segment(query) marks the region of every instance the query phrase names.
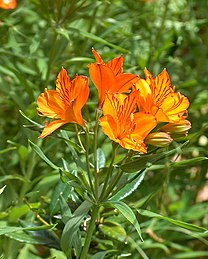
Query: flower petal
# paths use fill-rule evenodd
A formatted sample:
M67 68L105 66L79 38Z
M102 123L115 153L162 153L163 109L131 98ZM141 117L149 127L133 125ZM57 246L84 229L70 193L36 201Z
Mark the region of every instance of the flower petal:
M112 70L107 66L103 64L98 64L94 63L89 65L89 72L91 79L98 90L99 100L99 108L101 108L105 99L105 95L109 90L111 87L115 85L115 76Z
M98 53L94 48L92 48L92 52L95 58L97 63L104 64L104 63L101 57Z
M110 67L116 76L122 73L123 73L123 58L121 54L120 56L115 58L111 60L107 63L107 66Z
M16 0L0 0L0 8L7 9L15 9L16 7Z
M128 73L124 73L122 74L118 74L120 75L116 76L115 85L110 88L110 92L118 92L122 93L124 92L128 92L129 88L133 86L133 84L137 83L139 79L139 76L137 75L132 74Z
M55 120L51 122L44 128L44 129L42 133L39 138L44 138L49 135L53 133L54 131L62 126L68 122L60 120Z
M132 131L132 136L138 135L142 137L142 139L146 138L146 137L152 129L153 129L157 126L157 122L156 117L150 114L146 114L142 112L138 112L134 114L134 120L136 124L136 126L133 132Z
M39 95L37 102L38 107L37 109L40 115L45 116L51 118L61 118L63 113L64 107L62 100L61 100L59 95L56 90L49 90L45 89L44 91L45 92Z

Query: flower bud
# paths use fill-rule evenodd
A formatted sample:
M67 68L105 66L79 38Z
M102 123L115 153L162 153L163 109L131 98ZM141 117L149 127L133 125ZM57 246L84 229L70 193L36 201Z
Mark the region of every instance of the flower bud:
M184 124L179 124L169 123L160 128L160 131L165 132L171 135L172 137L177 136L175 137L180 137L187 136L188 132L188 131L191 127L191 123L187 120L186 121L185 119Z
M164 132L153 132L155 133L151 133L146 137L145 142L147 144L148 144L158 147L165 147L169 145L173 140L170 136L170 135Z

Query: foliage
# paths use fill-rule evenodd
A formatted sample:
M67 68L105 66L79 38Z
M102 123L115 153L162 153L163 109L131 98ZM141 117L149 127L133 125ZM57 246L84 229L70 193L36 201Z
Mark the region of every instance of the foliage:
M143 70L145 66L156 75L166 66L174 85L189 98L190 103L189 116L192 126L189 136L180 140L182 144L188 138L189 142L184 145L173 143L171 148L177 150L177 156L165 149L166 156L150 154L147 160L134 160L123 166L127 176L122 178L120 184L121 190L102 205L96 223L96 227L89 250L92 258L206 258L208 254L207 249L207 202L207 134L208 130L207 117L208 74L207 1L169 0L141 1L127 0L101 1L79 0L63 0L47 1L34 0L26 1L17 1L17 8L12 10L0 10L0 57L0 125L0 219L0 254L2 258L66 258L71 245L74 254L81 255L80 247L84 240L86 230L89 226L91 203L83 200L84 190L80 188L85 180L85 175L80 176L80 169L86 170L83 157L78 155L81 150L77 143L74 124L67 126L60 134L51 136L44 140L38 138L43 127L43 120L36 115L36 99L45 88L54 89L55 78L63 65L72 75L79 74L88 75L88 64L94 62L91 51L92 47L99 51L105 61L109 60L123 53L125 60L125 71L136 73L143 77ZM111 144L98 134L100 148L97 152L98 164L101 169L101 178L106 174L104 165L109 165L111 160ZM95 110L97 97L96 90L90 82L91 94L88 104L89 111L85 111L86 115ZM122 159L122 151L116 156L116 164ZM137 168L138 173L131 169ZM92 155L88 158L92 161ZM127 185L127 179L131 179Z

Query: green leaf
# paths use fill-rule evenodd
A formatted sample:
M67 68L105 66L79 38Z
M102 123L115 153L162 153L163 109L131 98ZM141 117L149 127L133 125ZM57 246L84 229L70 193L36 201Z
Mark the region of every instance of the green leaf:
M204 228L193 224L188 223L178 220L177 220L167 217L161 215L147 210L137 209L138 213L144 216L156 218L160 219L165 220L173 224L189 230L199 232L204 232L208 230Z
M86 164L81 161L80 157L77 153L75 149L73 147L68 140L69 140L69 138L66 132L67 131L62 130L61 133L64 139L65 137L66 141L65 141L67 145L70 150L73 157L74 161L78 167L79 168L86 172Z
M105 167L106 158L105 160L105 155L102 150L103 149L98 148L97 151L97 168L100 168L98 169L103 168Z
M16 150L16 147L11 147L1 150L0 151L0 155L11 151Z
M0 235L4 235L10 233L21 231L23 230L34 231L42 230L47 229L51 229L56 225L45 225L43 226L27 227L23 228L25 227L11 227L13 226L0 227Z
M23 182L27 182L27 181L23 176L19 175L4 175L6 176L1 176L0 178L0 182L3 182L9 180L19 180Z
M66 200L62 195L60 192L60 200L61 214L63 223L65 223L66 224L72 216L72 213L68 204L66 201Z
M24 118L35 126L41 129L45 128L44 127L44 126L32 120L28 117L20 110L19 111L20 113Z
M112 253L119 252L116 250L110 250L106 251L102 251L95 254L91 256L90 255L90 259L101 259L105 258L106 255Z
M128 53L129 51L121 47L118 46L120 45L116 45L109 42L98 36L97 36L94 34L84 31L79 30L79 33L83 36L92 40L96 42L98 42L105 45L112 47L114 49L118 50L120 52L124 53Z
M141 232L139 224L134 213L130 207L123 202L121 201L111 201L104 203L104 204L112 206L118 210L134 227L139 235L140 238L143 242L143 239L141 235Z
M143 181L145 174L144 172L140 174L139 173L138 177L137 177L131 182L127 184L121 189L112 197L111 196L110 201L118 201L123 199L127 197L133 193L141 183Z
M183 259L198 258L203 258L208 257L208 251L192 251L194 252L179 253L172 256L172 259Z
M38 146L31 141L29 139L29 142L33 150L38 154L40 158L44 161L50 166L54 169L57 170L59 170L59 167L54 164L49 160Z
M1 188L0 189L0 193L1 195L6 187L6 185L5 185Z
M181 148L187 144L189 142L187 141L178 147L170 151L165 152L156 154L150 154L148 155L144 154L130 162L128 162L120 166L121 170L129 173L136 172L143 169L148 168L153 164L157 162L165 157L172 155L175 153L181 153Z
M74 235L76 235L80 225L83 219L87 214L92 205L93 204L88 201L84 201L76 210L66 224L63 230L62 236L61 239L61 247L62 249L68 257L71 253L71 249L73 244Z
M103 233L103 234L111 238L113 238L121 242L124 242L126 238L126 232L122 226L119 223L108 220L105 220L101 225L100 223L99 228Z
M195 157L197 158L187 159L183 161L175 162L171 163L171 165L169 166L177 167L190 166L195 165L203 161L208 160L208 157Z
M42 241L44 240L39 240L36 238L24 232L15 232L6 234L4 234L8 237L17 241L30 244L47 244L47 242Z
M9 212L9 220L10 222L14 222L16 221L24 215L28 213L31 209L32 208L36 209L40 207L41 204L39 203L30 203L30 208L28 205L24 205L16 207L13 207Z
M67 199L72 191L72 187L71 187L66 183L64 183L60 180L56 186L55 186L51 200L50 206L49 207L51 214L52 215L56 213L57 213L58 210L60 210L60 195L65 199Z

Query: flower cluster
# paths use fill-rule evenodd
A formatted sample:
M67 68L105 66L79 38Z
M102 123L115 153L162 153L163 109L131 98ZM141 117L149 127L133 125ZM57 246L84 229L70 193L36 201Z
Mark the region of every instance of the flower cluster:
M145 68L144 71L145 79L140 78L138 75L123 72L123 57L121 56L115 58L105 63L100 56L93 48L92 51L96 62L88 65L91 79L98 91L98 109L102 111L102 115L99 121L102 130L111 140L120 144L123 148L145 153L147 152L146 144L150 144L161 147L168 145L171 142L174 135L180 136L185 135L190 128L190 122L186 120L189 103L188 98L178 92L175 92L175 87L172 87L168 73L165 68L156 78ZM88 99L89 93L88 78L79 74L71 81L65 69L63 67L56 80L56 90L46 90L38 97L37 106L38 113L51 119L50 123L46 125L40 137L44 138L62 126L68 123L76 123L84 127L86 123L82 116L81 111ZM159 123L167 123L158 130L156 130Z

